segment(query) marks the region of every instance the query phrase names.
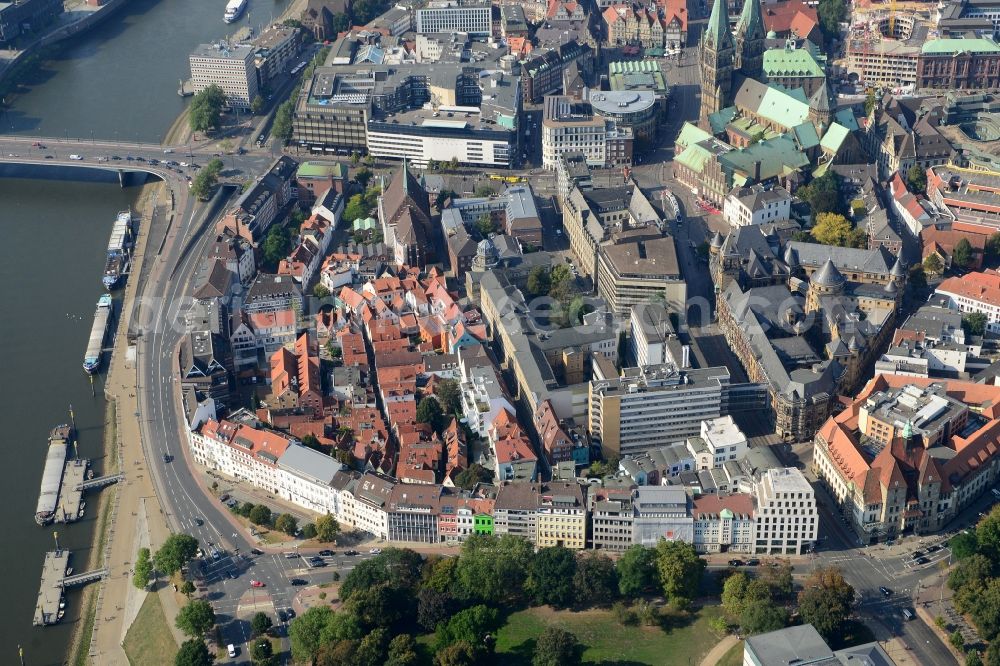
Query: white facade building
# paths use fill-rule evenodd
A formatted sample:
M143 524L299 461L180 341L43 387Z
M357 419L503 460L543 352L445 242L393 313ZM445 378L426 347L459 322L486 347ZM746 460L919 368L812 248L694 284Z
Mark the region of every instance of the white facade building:
M660 486L641 486L633 493L633 543L655 548L659 540L693 542L694 537L693 520L689 507L689 498L684 488Z
M258 76L255 64L255 49L247 45L228 45L222 43L199 45L189 57L192 88L196 94L212 85L217 85L224 91L228 105L236 108L249 109L252 101L258 94Z
M819 518L813 488L798 469L794 468L768 469L753 486L756 505L756 528L754 552L758 554L801 554L808 551L816 543Z
M728 551L732 552L749 553L753 552L755 523L753 497L749 494L741 493L728 495L705 495L695 499L693 505L694 527L694 545L698 552L716 553Z
M465 33L472 35L489 35L492 31L491 5L487 4L466 4L460 1L453 1L448 0L440 2L431 2L427 7L416 11L416 32L421 34L434 33L450 33L454 32Z
M735 189L725 198L723 212L725 220L734 228L753 225L766 224L788 220L790 215L791 196L785 189L779 186L765 191L759 184L752 187Z
M748 442L746 437L735 423L732 416L726 416L702 421L700 436L707 446L712 458L712 467L716 468L721 467L728 461L735 461L743 458L748 450Z
M462 380L460 384L463 414L470 429L481 437L486 438L495 418L504 410L514 413L514 408L504 395L499 378L493 366L472 366L464 369Z

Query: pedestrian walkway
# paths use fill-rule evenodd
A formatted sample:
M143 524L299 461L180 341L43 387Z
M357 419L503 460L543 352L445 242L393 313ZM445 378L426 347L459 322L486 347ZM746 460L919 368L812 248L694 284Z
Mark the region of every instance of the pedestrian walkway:
M715 666L729 650L739 643L740 639L736 636L731 634L726 636L708 652L701 662L701 666Z
M121 643L137 613L132 576L134 559L140 543L147 544L153 552L170 534L165 517L155 493L142 450L137 401L135 356L128 353L129 342L127 334L139 280L132 279L126 283L122 312L114 344L114 360L105 379L105 393L117 406L117 436L126 479L116 486L118 508L106 548L111 549L107 561L110 572L103 584L90 650L90 663L105 666L130 666ZM170 598L161 592L161 600L168 623L172 626L178 608L172 589L168 587ZM145 255L149 229L147 220L138 237L136 256L139 261ZM158 201L170 200L161 189ZM145 515L139 518L144 505ZM140 274L138 265L134 275Z

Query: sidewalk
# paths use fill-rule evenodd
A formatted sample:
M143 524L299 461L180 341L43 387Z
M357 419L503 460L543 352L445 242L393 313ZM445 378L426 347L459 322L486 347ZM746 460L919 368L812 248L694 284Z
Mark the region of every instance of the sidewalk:
M141 606L144 594L133 594L132 565L139 544L148 544L154 552L170 533L145 463L141 442L137 400L135 355L128 353L127 331L139 280L132 279L126 283L122 312L115 339L113 362L105 381L106 397L117 404L118 438L125 480L117 485L117 515L113 516L108 539L108 557L109 577L103 582L102 597L98 607L90 650L91 663L103 666L130 666L121 643L137 613L136 602ZM149 235L149 215L144 209L136 251L137 264L143 260ZM178 607L171 588L165 587L171 594L160 596L168 622L172 626ZM165 187L158 192L157 203L169 202L169 196ZM139 513L145 507L145 519L140 518Z
M740 639L730 633L711 649L702 660L700 666L715 666L728 651L738 644Z

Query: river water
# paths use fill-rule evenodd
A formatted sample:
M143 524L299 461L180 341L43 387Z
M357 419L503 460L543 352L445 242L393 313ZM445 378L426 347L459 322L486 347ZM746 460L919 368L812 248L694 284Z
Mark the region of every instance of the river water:
M60 545L74 550L74 568L85 567L95 526L97 494L90 494L85 520L69 526L39 528L33 520L49 429L68 420L69 405L73 406L80 437L80 456L95 457L101 454L104 405L99 378L95 398L81 365L98 296L106 246L116 212L133 205L138 189L122 190L117 185L0 178L0 300L6 307L0 319L0 341L4 355L0 402L5 430L0 439L0 461L5 477L0 484L0 502L5 509L4 547L0 549L0 567L4 582L4 610L0 624L0 664L17 664L17 645L24 646L26 663L34 666L64 664L72 629L80 621L79 592L70 592L68 614L61 625L43 628L31 627L44 551L53 547L53 532L58 532ZM263 24L281 13L289 0L250 0L249 11L238 24L227 25L221 20L226 0L134 0L100 26L62 45L56 55L24 81L24 88L0 119L0 133L160 142L186 102L176 94L179 79L189 77L187 55L197 44L220 39L246 23Z
M221 20L227 0L134 0L87 33L62 45L57 55L23 80L27 92L16 97L2 122L3 132L55 137L100 138L130 141L159 142L187 102L177 94L179 80L190 78L188 55L196 45L217 40L248 24L258 27L267 24L283 12L289 0L249 0L248 8L238 23L227 25Z

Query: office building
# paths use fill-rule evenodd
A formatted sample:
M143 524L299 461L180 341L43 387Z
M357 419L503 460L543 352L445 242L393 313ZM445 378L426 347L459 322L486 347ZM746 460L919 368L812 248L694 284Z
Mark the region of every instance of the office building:
M720 417L723 388L729 384L729 372L725 367L681 370L672 364L621 369L621 376L615 376L613 366L607 369L603 363L595 363L594 377L590 382L589 405L589 428L593 442L601 446L605 456L620 456L640 453L700 434L702 420Z
M610 121L597 114L590 103L577 101L567 96L546 96L543 109L542 136L542 148L543 168L556 171L559 161L566 155L581 153L585 156L586 164L593 167L620 166L631 164L633 131L620 127L615 121Z
M427 7L416 10L416 32L420 34L435 33L451 33L456 32L479 36L492 34L492 26L491 8L490 4L468 3L457 0L445 0L441 1L432 1Z
M193 92L198 93L212 85L217 85L222 89L230 106L241 109L249 109L254 98L258 96L258 76L255 64L255 48L249 45L234 45L221 43L199 45L189 56L192 87Z

